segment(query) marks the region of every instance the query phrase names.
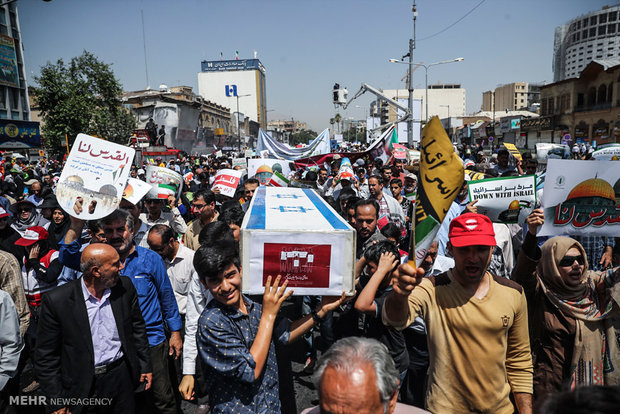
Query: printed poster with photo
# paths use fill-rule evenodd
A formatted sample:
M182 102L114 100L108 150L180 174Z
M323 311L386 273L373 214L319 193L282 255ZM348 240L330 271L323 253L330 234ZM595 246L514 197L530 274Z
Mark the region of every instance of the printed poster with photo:
M254 177L258 179L261 185L265 185L269 182L275 170L287 178L291 170L290 162L286 160L259 158L261 159L248 159L248 177L250 178Z
M83 134L79 134L76 138L59 179L56 190L56 197L63 210L71 216L85 220L96 220L107 216L117 208L126 186L135 152L132 148ZM82 210L78 212L73 208L78 197L82 198Z
M593 161L550 159L547 166L542 204L544 208L545 222L538 234L544 236L552 235L609 236L620 237L620 166L617 161Z
M528 175L519 177L500 177L468 182L469 197L471 201L477 200L476 206L479 214L483 214L490 218L493 222L508 223L518 223L522 224L534 208L536 204L535 175Z

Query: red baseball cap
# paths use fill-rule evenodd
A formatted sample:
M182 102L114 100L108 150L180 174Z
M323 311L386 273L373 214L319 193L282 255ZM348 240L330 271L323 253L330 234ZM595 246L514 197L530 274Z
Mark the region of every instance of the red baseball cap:
M10 215L4 208L0 207L0 218L9 217Z
M471 213L465 213L452 220L449 227L449 239L451 244L456 247L460 247L477 245L490 246L496 246L495 235L492 222L488 217L481 214Z
M38 241L43 240L48 238L48 233L44 227L38 226L34 226L27 229L23 236L15 242L16 245L23 246L30 246Z

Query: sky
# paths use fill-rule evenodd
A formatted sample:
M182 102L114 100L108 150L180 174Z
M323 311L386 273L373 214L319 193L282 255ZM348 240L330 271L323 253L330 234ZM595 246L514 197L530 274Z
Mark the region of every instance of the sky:
M156 88L161 84L192 86L197 93L197 74L202 60L234 59L237 50L241 59L253 57L255 50L266 69L268 119L299 119L318 132L330 126L329 119L339 112L341 116L362 119L374 96L367 93L352 103L346 111L334 109L331 92L334 82L347 87L350 98L364 82L381 89L405 88L406 65L389 63L390 58L400 58L408 52L408 42L413 36L412 0L126 0L17 0L28 84L33 84L43 65L61 59L67 61L87 50L109 65L126 91ZM509 82L551 82L554 28L582 14L613 4L613 0L417 0L416 43L414 62L430 63L461 57L463 62L434 66L428 70L429 83L459 83L466 89L467 113L480 110L483 92ZM421 68L413 74L413 88L425 88L424 72ZM142 24L143 15L149 85L147 85Z

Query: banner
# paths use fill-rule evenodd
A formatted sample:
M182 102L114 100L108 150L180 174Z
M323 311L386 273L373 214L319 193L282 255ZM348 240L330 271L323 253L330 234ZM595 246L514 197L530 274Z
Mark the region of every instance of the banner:
M279 158L289 160L294 160L322 154L326 154L330 152L330 146L329 131L327 128L306 146L301 148L292 148L274 139L267 133L260 128L256 149L256 153L261 153L266 150L271 158Z
M504 143L505 148L508 150L511 155L519 161L522 161L522 156L521 154L515 145L511 143Z
M128 178L127 185L123 193L123 198L135 205L152 189L151 185L141 180L133 178Z
M535 175L532 175L517 177L502 177L468 182L469 198L471 201L478 200L476 204L479 213L488 216L493 222L510 223L517 223L522 224L536 205Z
M0 85L4 85L16 88L20 87L19 81L17 61L15 43L14 39L5 35L0 35Z
M232 198L235 194L237 188L243 171L239 170L227 169L222 169L217 172L212 188L215 189L219 189L221 194Z
M248 159L248 177L250 178L254 177L259 180L261 185L266 185L269 181L274 171L280 172L284 177L288 177L291 169L288 161L276 159Z
M76 139L64 166L56 188L56 196L59 204L65 212L74 217L86 220L95 220L107 216L117 208L126 186L135 151L133 148L128 147L83 134L79 134ZM75 212L74 207L77 197L82 197L82 212Z
M181 194L183 179L179 173L164 167L160 167L152 165L146 165L146 182L151 185L151 189L148 194L152 198L166 199L171 195L175 196L178 200Z
M332 153L295 160L295 167L322 166L329 163L333 160L333 156L337 154L348 158L353 162L360 158L364 158L372 160L376 158L382 159L384 163L388 160L391 154L390 141L394 127L393 125L383 132L379 138L369 145L366 151L362 152L348 152Z
M423 129L421 141L420 169L413 223L415 236L411 238L416 243L410 248L409 260L419 262L424 258L448 210L462 187L464 179L464 169L461 161L456 152L438 117L434 116Z
M547 167L543 197L543 202L545 221L538 235L575 235L620 236L620 209L618 205L620 198L620 172L619 163L615 161L600 161L596 162L576 160L568 160L550 159Z

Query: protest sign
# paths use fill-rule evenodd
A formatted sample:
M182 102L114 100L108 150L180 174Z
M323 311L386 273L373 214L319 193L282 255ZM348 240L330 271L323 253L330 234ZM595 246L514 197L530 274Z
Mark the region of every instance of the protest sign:
M232 166L234 170L234 167L239 166L243 169L247 169L247 162L246 158L233 158L232 161Z
M242 283L244 294L262 294L267 277L281 275L294 290L294 295L339 295L344 291L350 294L354 293L355 230L313 190L297 188L259 187L254 195L241 227L241 259L244 272Z
M183 183L183 178L179 173L164 167L160 167L152 165L147 165L146 170L146 182L152 186L151 190L149 192L149 197L152 198L166 199L171 195L175 196L177 199L180 197Z
M127 184L125 189L123 193L123 198L135 205L152 189L151 185L141 180L133 178L128 178Z
M251 158L253 155L253 150L251 149L246 149L244 153L245 158Z
M407 148L400 144L395 144L397 143L393 144L393 155L395 159L399 159L403 160L407 158Z
M57 184L56 195L58 202L64 211L74 217L86 220L93 220L102 218L108 215L117 208L126 186L135 150L128 147L83 134L79 134L74 143ZM77 213L74 209L74 205L78 197L82 198L83 210Z
M242 171L240 170L226 169L222 169L217 172L212 188L215 189L219 189L221 195L230 197L234 197L237 188L241 177Z
M482 173L467 169L465 169L465 174L467 174L470 178L472 180L481 180L486 178L484 177L486 177L484 173Z
M269 181L274 171L280 172L283 176L288 177L290 170L289 161L276 159L248 159L248 177L254 177L258 179L261 185L266 185Z
M507 177L493 178L468 182L469 199L472 201L477 200L476 206L479 214L487 215L493 222L510 223L523 223L536 205L535 176L532 175L517 177Z
M522 157L521 154L514 144L508 143L504 143L505 148L509 151L510 154L519 161L522 161Z
M447 213L463 184L464 176L464 169L461 161L457 154L438 117L434 116L423 129L420 147L421 152L420 163L420 169L415 208L412 220L414 231L414 252L410 245L409 261L421 262L425 256Z
M221 150L217 150L219 151L216 151L215 156L218 158L222 157L223 154Z
M605 161L616 160L620 159L620 144L611 144L597 150L592 153L592 158L598 161Z
M273 175L272 175L270 180L268 183L269 186L278 187L285 187L289 186L290 182L289 180L280 173L278 171L274 171Z
M543 203L545 218L544 224L541 228L539 235L575 235L620 236L620 209L618 205L620 198L620 169L617 161L590 161L550 159L547 167L543 197Z

